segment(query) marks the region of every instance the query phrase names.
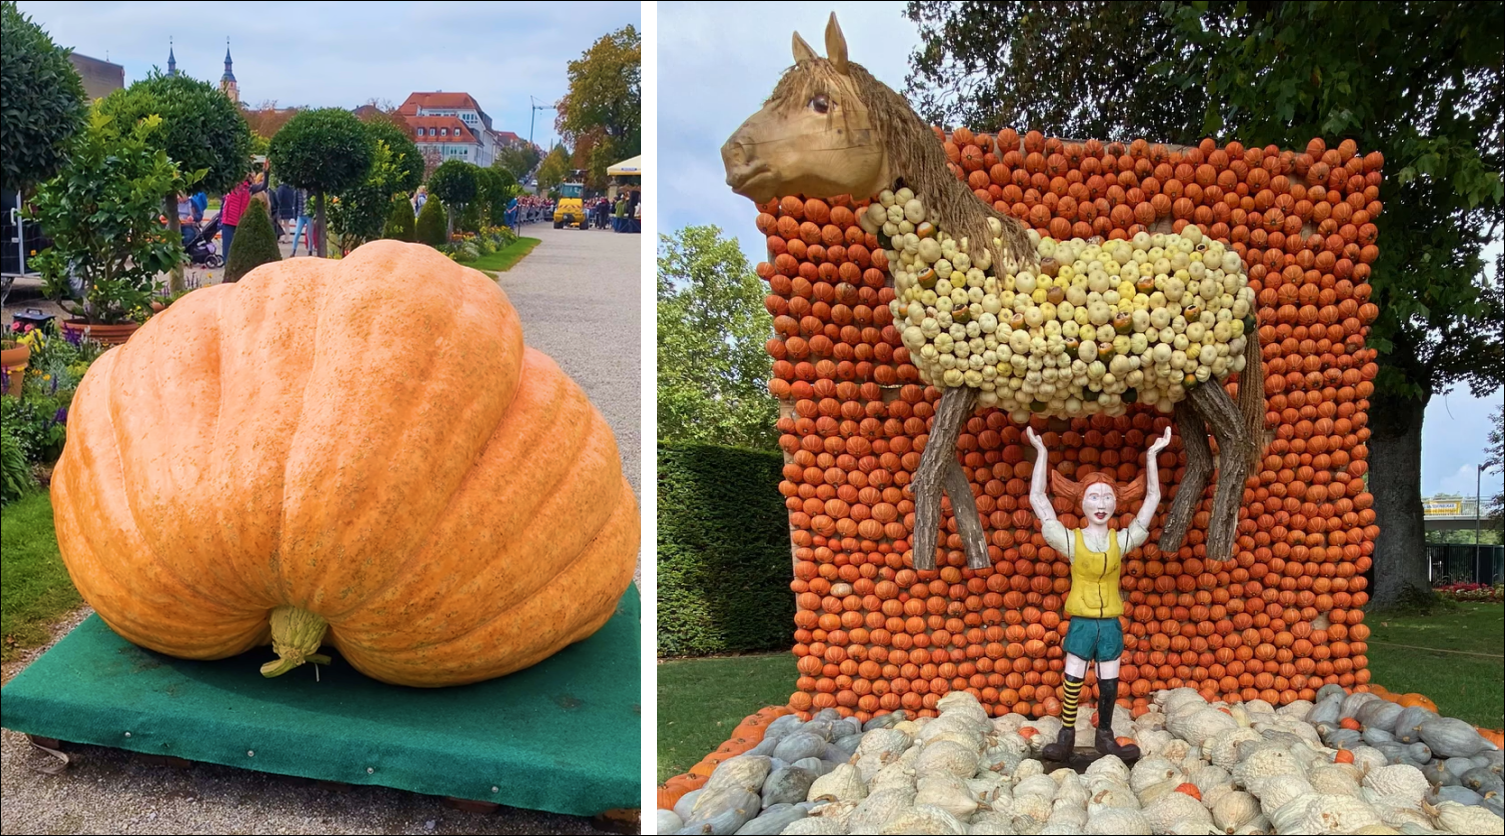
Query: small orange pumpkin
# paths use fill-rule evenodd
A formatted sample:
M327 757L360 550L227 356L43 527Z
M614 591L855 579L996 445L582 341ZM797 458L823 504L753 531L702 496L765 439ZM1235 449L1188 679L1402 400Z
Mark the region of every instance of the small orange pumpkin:
M1334 759L1334 763L1354 763L1354 756L1351 750L1345 749L1339 749L1335 752Z
M1200 802L1202 798L1199 788L1194 783L1181 783L1173 791L1187 795Z
M73 400L68 441L51 482L58 544L75 586L111 628L131 642L181 659L222 659L270 642L280 659L262 666L269 677L313 660L325 640L365 675L392 684L434 688L486 680L525 668L596 632L611 617L634 572L640 534L638 510L609 427L578 386L548 357L525 346L519 317L495 282L426 246L385 240L364 245L342 260L300 259L261 265L238 283L210 286L182 298L92 365ZM391 339L390 316L400 310L416 340ZM415 298L405 285L416 278L426 289Z
M1343 718L1340 722L1340 726L1342 729L1355 731L1362 731L1362 725L1354 718L1348 717L1350 718Z
M1434 702L1427 697L1419 693L1412 692L1405 694L1399 698L1397 702L1403 707L1421 706L1431 711L1436 712L1437 708Z

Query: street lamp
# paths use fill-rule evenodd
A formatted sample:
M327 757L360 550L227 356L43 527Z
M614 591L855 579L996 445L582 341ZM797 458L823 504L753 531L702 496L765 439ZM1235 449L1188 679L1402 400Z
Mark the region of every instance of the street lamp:
M1480 554L1482 507L1482 500L1481 489L1482 473L1490 466L1486 464L1478 464L1476 470L1476 507L1475 572L1476 576L1482 576L1487 581L1492 580L1488 571L1481 572Z

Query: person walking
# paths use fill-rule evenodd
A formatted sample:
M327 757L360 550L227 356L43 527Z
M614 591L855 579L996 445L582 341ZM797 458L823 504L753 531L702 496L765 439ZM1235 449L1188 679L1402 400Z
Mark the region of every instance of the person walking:
M229 192L222 196L220 213L221 233L224 254L227 260L231 251L234 235L239 222L249 204L253 187L259 191L265 188L264 183L253 185L249 177L240 182Z
M305 190L297 189L293 199L293 207L296 212L296 223L292 238L292 250L291 255L296 255L300 235L304 236L305 247L307 255L312 256L313 252L314 230L311 216L308 211L309 198Z
M626 223L627 213L627 201L625 195L619 197L616 203L615 208L613 227L614 231L619 232L624 232Z
M278 242L280 243L287 237L287 222L296 220L300 210L296 204L297 198L297 191L288 183L284 181L278 187L276 191L276 211L274 218L278 234Z
M427 192L426 185L420 185L413 198L413 204L415 217L420 213L427 199Z

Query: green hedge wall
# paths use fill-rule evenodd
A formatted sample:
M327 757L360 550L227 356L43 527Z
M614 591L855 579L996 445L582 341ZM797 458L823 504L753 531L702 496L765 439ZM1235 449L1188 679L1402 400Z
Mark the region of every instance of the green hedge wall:
M658 451L658 652L660 656L695 656L721 653L786 650L791 646L795 603L790 587L792 564L787 512L778 489L783 463L781 454L711 446L659 444Z

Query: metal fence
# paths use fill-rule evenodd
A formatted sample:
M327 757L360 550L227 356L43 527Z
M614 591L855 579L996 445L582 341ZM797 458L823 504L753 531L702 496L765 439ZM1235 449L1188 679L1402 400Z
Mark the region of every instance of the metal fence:
M1435 586L1461 582L1499 584L1505 571L1505 546L1497 545L1447 544L1427 544L1431 582Z

